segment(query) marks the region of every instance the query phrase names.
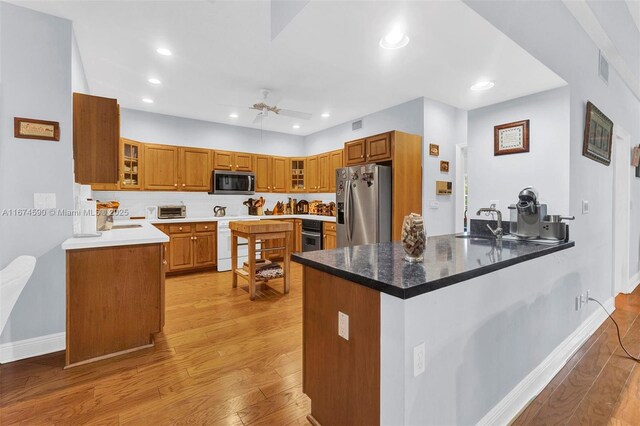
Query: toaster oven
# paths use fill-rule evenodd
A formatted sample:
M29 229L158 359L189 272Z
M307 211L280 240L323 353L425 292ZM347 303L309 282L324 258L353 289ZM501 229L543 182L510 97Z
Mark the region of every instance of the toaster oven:
M158 219L167 219L186 218L186 206L182 205L167 205L163 206L158 206Z

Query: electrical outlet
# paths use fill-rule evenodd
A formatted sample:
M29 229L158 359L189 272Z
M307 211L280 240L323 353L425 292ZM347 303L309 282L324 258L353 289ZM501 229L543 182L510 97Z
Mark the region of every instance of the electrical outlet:
M588 304L589 302L590 296L590 292L589 288L586 292L586 299L585 303Z
M339 311L338 314L338 335L346 340L349 340L349 317L348 315L344 313Z
M414 377L415 377L425 372L425 344L424 342L414 347L413 353L414 369Z
M589 201L587 200L582 200L582 215L589 214Z

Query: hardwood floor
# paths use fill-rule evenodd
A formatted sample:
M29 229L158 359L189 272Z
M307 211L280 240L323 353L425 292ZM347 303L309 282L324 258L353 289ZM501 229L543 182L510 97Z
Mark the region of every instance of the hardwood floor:
M606 320L575 354L549 384L530 404L512 424L517 425L555 425L559 424L582 425L640 425L640 364L628 358L619 346L615 327L611 320ZM613 315L620 327L623 342L631 354L637 357L640 355L640 285L630 295L619 295L616 299L616 310Z
M250 302L247 291L241 288L231 289L231 273L201 273L167 279L166 297L167 303L165 331L158 336L154 348L91 364L64 370L64 351L0 366L0 425L86 424L119 425L211 424L216 425L271 424L286 425L308 424L306 416L310 411L310 401L302 392L301 266L292 263L291 294L282 297L280 283L260 290L256 302ZM537 398L514 421L515 425L568 424L640 425L640 365L624 357L618 345L614 325L607 320L569 361ZM625 344L634 355L640 354L640 286L632 294L618 297L614 315L621 327Z
M285 296L281 295L282 281L274 281L273 288L263 288L255 302L249 301L248 293L242 287L231 289L231 273L204 273L168 278L166 284L166 327L157 337L155 347L108 360L64 370L64 351L0 366L0 425L81 424L122 425L207 424L241 425L246 424L308 424L306 416L310 411L310 401L302 392L301 266L292 263L291 292Z

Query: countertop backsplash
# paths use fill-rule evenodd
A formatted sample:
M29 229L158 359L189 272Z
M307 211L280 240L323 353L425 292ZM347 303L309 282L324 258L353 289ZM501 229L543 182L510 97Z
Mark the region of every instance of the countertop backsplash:
M213 207L218 205L227 207L226 216L244 215L248 214L247 207L241 204L249 198L265 197L266 203L264 209L272 210L278 201L287 202L289 197L299 200L321 200L326 203L335 202L335 193L304 194L262 193L257 193L253 195L211 195L200 192L172 192L150 191L93 191L93 195L96 200L105 201L115 200L119 202L121 211L128 211L128 215L124 216L144 217L146 206L170 205L183 204L187 206L187 217L204 217L213 216Z

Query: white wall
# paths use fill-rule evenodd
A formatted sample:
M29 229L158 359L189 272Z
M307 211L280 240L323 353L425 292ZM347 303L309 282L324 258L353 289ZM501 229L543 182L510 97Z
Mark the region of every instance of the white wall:
M548 214L578 214L578 211L570 211L569 200L570 157L569 110L570 92L568 86L469 111L468 116L468 168L469 190L469 218L476 218L475 213L480 207L489 207L491 200L497 200L504 219L509 219L508 205L517 203L518 192L528 186L534 186L539 192L541 203L548 203ZM494 126L526 119L530 119L530 152L517 154L494 156Z
M456 218L455 204L457 191L463 191L456 184L456 145L465 142L467 137L467 112L439 102L424 98L423 179L423 214L426 219L425 229L428 235L439 235L455 233L455 220L463 221L462 217ZM453 182L453 195L436 195L436 184L438 180ZM432 143L439 145L440 155L436 157L429 155L429 145ZM440 172L440 160L449 161L450 168L448 173ZM431 205L435 200L437 207Z
M300 156L305 155L304 137L276 132L261 131L257 129L172 116L122 108L121 113L121 136L143 142L246 152L286 156Z
M70 21L0 2L0 38L2 89L0 100L0 197L3 209L33 208L33 192L56 193L57 208L72 209L72 128L71 65L72 29ZM17 302L6 327L0 338L0 343L4 343L61 332L65 330L65 257L59 246L72 232L71 217L56 216L36 217L24 216L20 217L2 216L0 220L0 270L19 255L33 255L37 257L36 269ZM56 121L60 123L61 138L57 142L13 138L13 117L24 117Z
M71 64L72 86L72 91L86 94L90 94L88 82L86 76L82 59L74 32L72 34L72 47Z

